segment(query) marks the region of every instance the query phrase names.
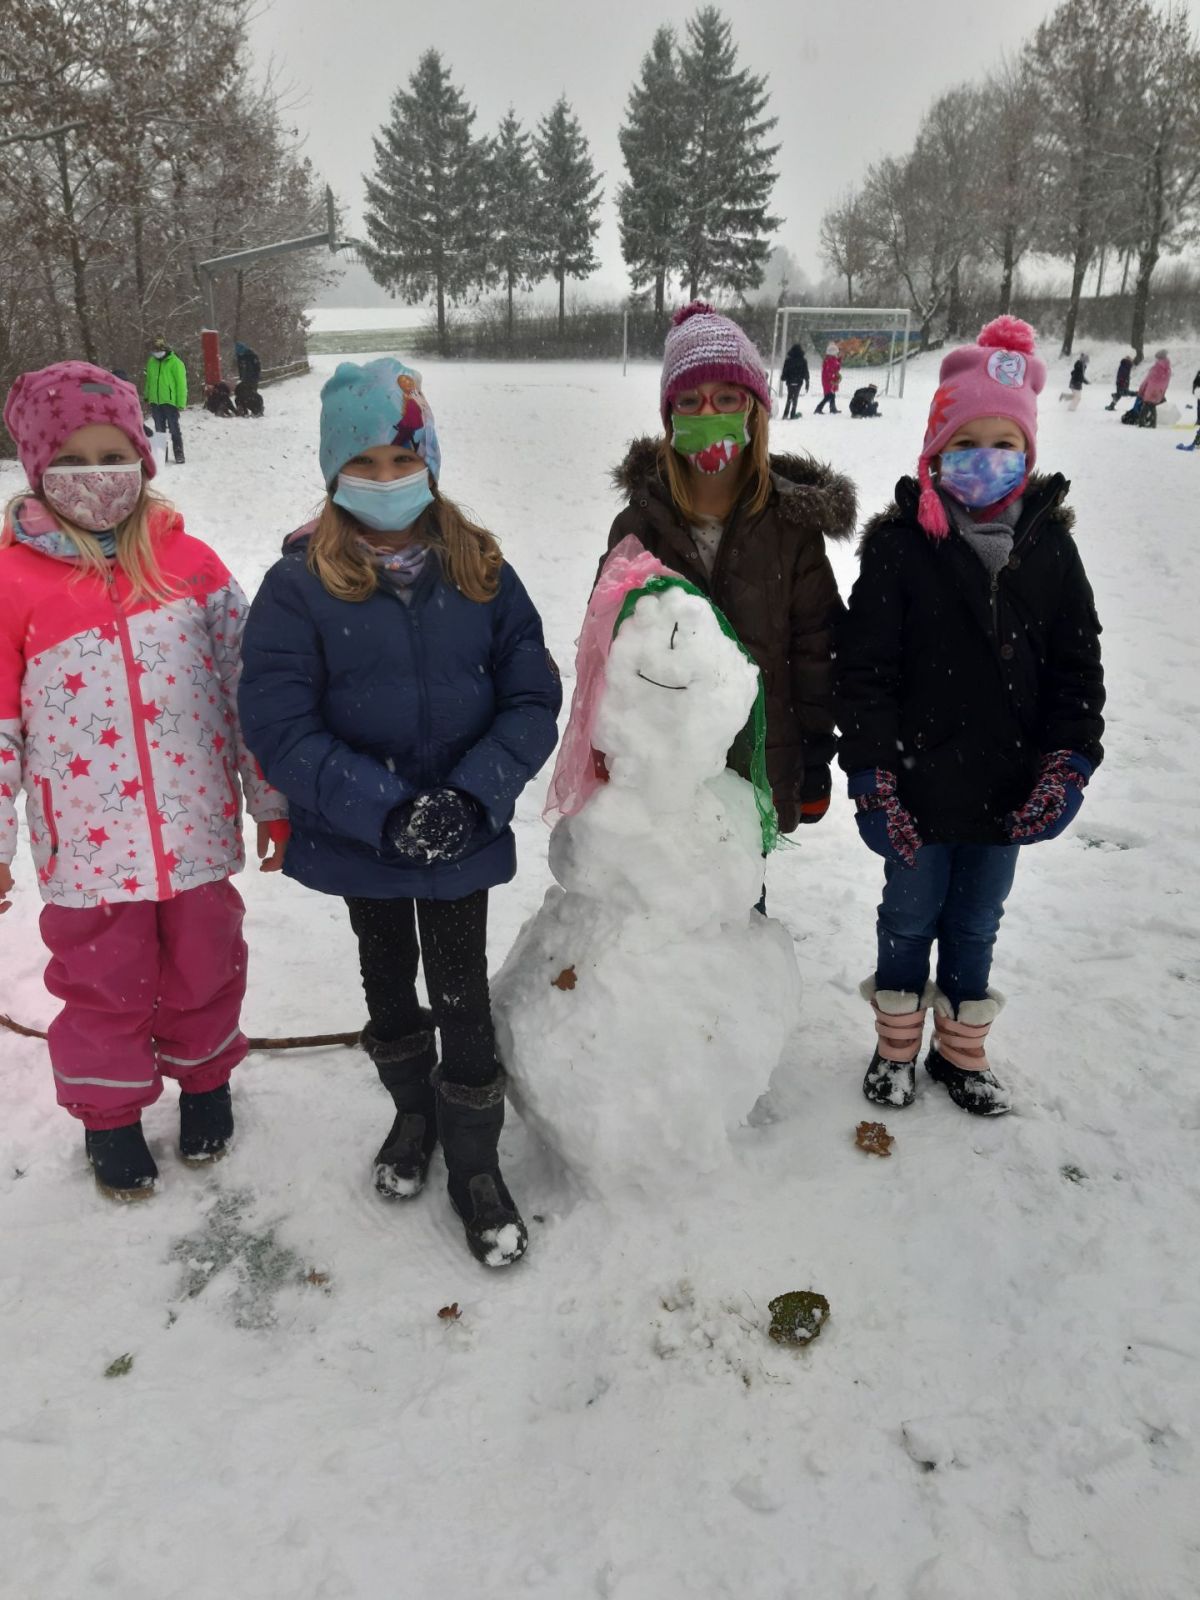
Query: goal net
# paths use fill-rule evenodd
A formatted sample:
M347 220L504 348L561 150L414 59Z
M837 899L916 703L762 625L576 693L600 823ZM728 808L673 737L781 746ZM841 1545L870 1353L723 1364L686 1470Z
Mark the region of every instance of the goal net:
M887 372L882 392L892 394L894 374L896 395L903 398L908 357L920 335L912 326L912 313L908 308L780 306L775 312L769 385L774 389L776 375L786 354L793 344L800 343L818 368L828 343L837 343L844 368L883 368Z

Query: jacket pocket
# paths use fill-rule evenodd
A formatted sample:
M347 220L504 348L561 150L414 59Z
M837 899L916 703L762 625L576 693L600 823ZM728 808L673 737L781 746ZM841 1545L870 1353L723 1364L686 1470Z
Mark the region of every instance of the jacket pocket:
M47 876L55 870L59 849L59 837L54 814L51 784L49 778L41 778L39 782L43 818L49 847L49 852L45 871Z

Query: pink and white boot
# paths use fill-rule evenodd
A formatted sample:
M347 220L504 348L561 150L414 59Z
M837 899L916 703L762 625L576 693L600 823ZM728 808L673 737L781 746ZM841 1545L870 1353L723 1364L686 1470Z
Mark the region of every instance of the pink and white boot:
M926 1014L934 993L934 986L927 983L924 994L877 989L873 976L860 984L860 992L874 1009L877 1046L863 1081L863 1094L874 1104L899 1108L910 1106L915 1098L915 1064L921 1048Z
M957 1012L945 994L934 986L933 997L935 1036L925 1063L929 1076L946 1087L955 1105L975 1115L996 1117L1012 1110L1012 1095L991 1072L984 1048L992 1023L1005 1003L1003 997L993 992L980 1000L961 1002Z

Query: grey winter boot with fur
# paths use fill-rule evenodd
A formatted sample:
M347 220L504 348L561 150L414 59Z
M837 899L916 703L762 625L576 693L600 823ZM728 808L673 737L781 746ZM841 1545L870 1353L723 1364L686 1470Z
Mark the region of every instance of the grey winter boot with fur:
M915 1064L921 1048L926 1012L932 1001L934 986L928 983L923 993L877 989L873 976L860 984L860 992L874 1009L877 1045L863 1082L863 1093L868 1100L877 1105L901 1108L911 1105L915 1098Z
M477 1260L490 1267L506 1267L521 1258L528 1246L527 1230L499 1171L498 1142L504 1120L506 1075L500 1067L491 1083L475 1087L446 1081L440 1072L435 1074L438 1128L448 1173L448 1192L452 1204L463 1223L468 1246Z
M438 1062L431 1016L425 1012L431 1026L396 1041L378 1040L370 1023L363 1031L360 1042L376 1066L381 1081L391 1096L397 1112L394 1122L372 1165L375 1190L386 1199L413 1199L423 1188L437 1138L436 1106L431 1076Z
M931 1077L946 1088L955 1104L966 1111L979 1116L1000 1116L1012 1109L1012 1095L992 1074L985 1052L985 1043L992 1023L1004 1004L1003 996L991 992L982 1000L964 1001L955 1009L946 995L935 987L933 998L935 1034L925 1065Z

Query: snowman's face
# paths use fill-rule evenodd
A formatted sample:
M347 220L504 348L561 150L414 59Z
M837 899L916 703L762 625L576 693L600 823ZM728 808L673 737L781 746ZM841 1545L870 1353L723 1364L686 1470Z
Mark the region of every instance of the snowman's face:
M609 755L633 757L641 764L670 766L709 777L722 769L728 748L744 725L756 696L758 675L735 643L724 635L708 602L673 587L643 596L614 639L609 656L606 685L596 728L597 745Z

